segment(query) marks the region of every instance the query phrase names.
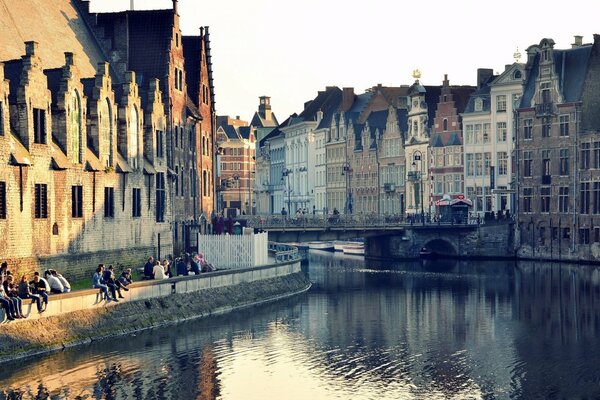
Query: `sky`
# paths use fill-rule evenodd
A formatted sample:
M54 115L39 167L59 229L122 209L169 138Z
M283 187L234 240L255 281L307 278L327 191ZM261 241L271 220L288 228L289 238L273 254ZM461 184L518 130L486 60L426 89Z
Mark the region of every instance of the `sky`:
M463 0L446 1L434 0L405 1L401 0L305 0L293 2L288 0L221 0L217 1L179 0L180 25L184 35L197 35L201 26L209 26L217 114L234 116L249 121L258 107L260 95L270 96L273 111L281 123L293 112L300 113L305 102L312 99L327 86L353 87L358 94L377 84L388 86L409 85L413 83L412 70L421 70L421 82L426 85L440 85L446 73L452 85L476 85L476 68L491 68L501 73L506 65L514 62L513 54L518 50L522 55L521 61L526 61L526 48L546 37L554 40L557 48L569 48L576 35L582 35L584 44L593 42L593 33L600 33L600 2L585 0L558 1L520 0L487 1ZM131 0L91 0L91 11L118 11L129 9ZM134 0L134 9L172 8L172 0Z

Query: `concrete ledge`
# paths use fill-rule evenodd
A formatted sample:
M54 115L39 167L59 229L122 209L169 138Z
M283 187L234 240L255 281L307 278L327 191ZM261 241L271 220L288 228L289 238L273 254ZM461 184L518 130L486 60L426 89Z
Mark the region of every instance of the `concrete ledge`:
M181 276L163 280L154 280L136 281L128 286L129 291L122 291L124 298L116 302L103 300L100 291L96 289L81 290L68 293L50 295L46 311L41 314L37 312L35 302L23 300L23 312L28 318L24 320L6 321L4 309L0 309L0 320L4 324L19 324L30 319L44 318L76 311L104 307L111 307L127 302L168 296L174 294L189 293L201 290L239 284L245 282L252 282L295 273L301 271L300 260L241 269L224 270L188 276Z

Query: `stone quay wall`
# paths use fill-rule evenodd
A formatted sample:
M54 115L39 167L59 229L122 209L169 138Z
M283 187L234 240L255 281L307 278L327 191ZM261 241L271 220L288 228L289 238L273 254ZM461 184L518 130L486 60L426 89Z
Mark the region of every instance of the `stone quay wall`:
M33 304L24 301L24 314L28 314L29 319L0 323L0 362L61 349L103 338L125 334L154 327L207 316L291 296L308 290L310 282L302 271L299 260L289 262L237 270L220 271L194 276L178 277L160 281L143 281L131 283L129 292L122 292L126 298L117 303L102 300L98 290L93 289L51 296L47 311L40 315Z

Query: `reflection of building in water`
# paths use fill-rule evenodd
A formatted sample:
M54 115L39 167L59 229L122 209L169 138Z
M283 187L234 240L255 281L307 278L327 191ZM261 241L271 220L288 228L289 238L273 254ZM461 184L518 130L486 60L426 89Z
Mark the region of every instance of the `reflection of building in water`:
M198 387L197 391L199 394L198 400L212 400L217 399L220 395L220 386L217 377L217 361L212 346L206 346L202 351L201 361L199 364L200 369L198 374L199 378Z
M523 398L531 398L533 394L556 398L586 398L589 394L598 392L597 379L597 368L589 368L588 360L597 360L600 355L600 348L597 338L600 333L600 268L589 266L527 262L518 263L515 283L514 316L521 324L521 331L516 344L520 357L529 362L521 364L519 374L527 378L522 381ZM573 349L565 352L565 347Z

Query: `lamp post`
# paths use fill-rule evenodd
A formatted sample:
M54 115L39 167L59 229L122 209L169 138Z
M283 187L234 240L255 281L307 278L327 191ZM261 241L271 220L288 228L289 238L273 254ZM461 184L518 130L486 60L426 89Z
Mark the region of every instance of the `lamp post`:
M353 209L352 203L351 180L350 175L352 174L353 170L348 162L347 162L343 164L342 169L342 175L346 175L346 183L347 193L345 209L345 213L353 214L352 213L352 207Z
M419 197L419 201L421 210L421 222L424 223L423 193L422 167L417 164L420 164L422 155L420 151L416 150L413 154L412 171L410 171L408 176L409 180L413 182L413 189L416 197L418 192L416 191L420 191Z
M289 176L292 172L292 170L285 168L282 172L282 180L284 180L284 178L287 178L287 188L288 202L287 200L288 206L288 214L292 213L291 212L291 191L289 183Z
M241 177L237 174L234 174L233 177L234 181L236 182L236 186L238 191L239 205L239 213L241 214L242 205L241 198L240 178Z

